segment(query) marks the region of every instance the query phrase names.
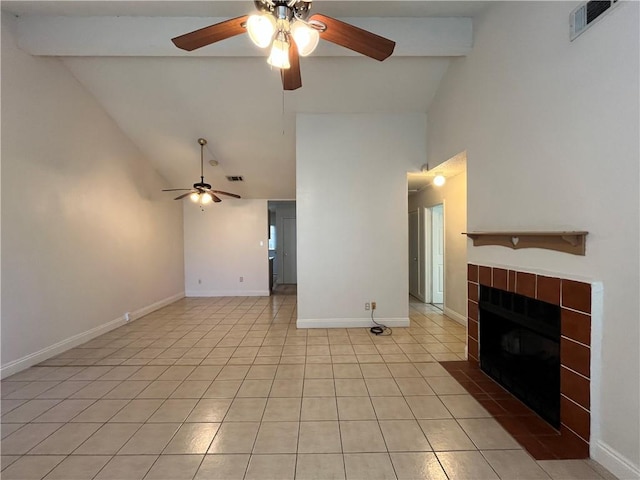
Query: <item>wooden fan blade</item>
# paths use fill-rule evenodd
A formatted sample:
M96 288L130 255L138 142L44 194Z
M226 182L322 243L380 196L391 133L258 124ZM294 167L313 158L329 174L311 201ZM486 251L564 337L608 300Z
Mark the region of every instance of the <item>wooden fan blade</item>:
M165 192L174 191L187 191L187 190L191 191L191 189L164 189L161 191Z
M388 39L339 20L320 14L314 14L309 19L319 21L326 25L326 30L320 33L320 38L352 50L374 59L381 61L389 57L393 52L395 46L395 42Z
M218 203L222 201L219 197L215 195L213 190L208 189L204 189L204 191L210 195L215 203Z
M225 195L240 199L241 198L243 198L239 195L227 192L215 190L211 190L211 192L213 192L219 194Z
M282 78L283 89L289 91L299 89L302 85L299 58L297 47L292 37L290 37L289 57L290 69L281 69L281 80Z
M245 24L248 18L246 15L212 25L174 38L171 40L177 47L187 51L192 51L199 48L240 34L245 32Z
M173 200L180 200L194 193L193 191L190 191L177 197Z

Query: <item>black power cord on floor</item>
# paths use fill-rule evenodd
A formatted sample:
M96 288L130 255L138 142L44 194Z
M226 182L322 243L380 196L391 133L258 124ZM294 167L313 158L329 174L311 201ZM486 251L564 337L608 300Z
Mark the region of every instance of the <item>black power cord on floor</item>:
M386 326L375 321L374 316L374 310L372 307L371 312L371 319L372 321L376 326L370 328L370 332L375 335L378 336L388 336L392 335L392 329ZM384 334L385 331L389 333Z

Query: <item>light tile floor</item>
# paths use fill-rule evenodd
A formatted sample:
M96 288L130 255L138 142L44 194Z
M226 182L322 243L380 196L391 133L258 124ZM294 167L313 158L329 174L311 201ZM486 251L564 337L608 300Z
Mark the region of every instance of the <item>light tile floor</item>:
M465 329L429 306L411 302L411 328L394 328L392 336L374 337L365 329L297 330L294 295L265 298L228 298L184 299L2 381L2 479L14 479L326 479L485 479L496 478L561 479L614 478L599 465L590 461L534 461L436 361L463 359Z

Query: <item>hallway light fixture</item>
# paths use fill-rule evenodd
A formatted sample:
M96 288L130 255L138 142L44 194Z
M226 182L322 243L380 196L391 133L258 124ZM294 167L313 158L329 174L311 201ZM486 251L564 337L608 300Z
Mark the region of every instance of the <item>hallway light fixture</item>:
M433 184L438 187L442 186L445 184L446 180L443 174L438 174L434 177L433 182Z

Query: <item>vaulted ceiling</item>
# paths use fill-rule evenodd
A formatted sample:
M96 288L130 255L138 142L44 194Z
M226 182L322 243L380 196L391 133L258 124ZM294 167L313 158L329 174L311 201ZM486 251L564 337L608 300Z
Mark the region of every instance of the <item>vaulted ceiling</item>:
M3 1L3 12L18 16L15 31L19 46L31 54L61 57L73 74L91 93L174 188L187 187L199 179L199 136L210 141L205 150L205 179L217 189L236 192L246 198L295 199L295 113L347 113L426 112L452 56L465 55L472 47L471 19L488 6L488 2L360 1L317 0L312 10L339 18L397 41L395 55L381 63L332 45L323 45L310 57L301 59L303 88L290 92L282 92L279 72L266 65L266 53L252 46L246 34L190 54L174 48L169 38L232 17L250 13L254 7L249 0L227 1L42 1ZM244 175L242 184L227 182L226 175ZM213 158L220 163L215 168L206 162Z

